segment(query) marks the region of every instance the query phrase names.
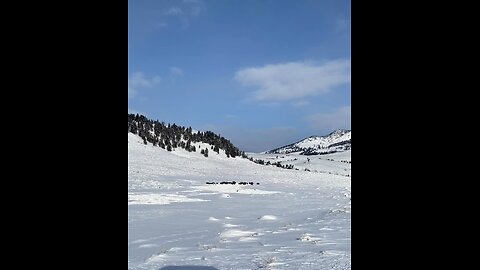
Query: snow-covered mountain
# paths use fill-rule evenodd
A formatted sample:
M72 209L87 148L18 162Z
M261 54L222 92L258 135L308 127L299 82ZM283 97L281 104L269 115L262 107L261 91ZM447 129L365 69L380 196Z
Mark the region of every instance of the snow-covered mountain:
M265 152L268 154L284 154L295 153L303 155L319 155L338 152L346 151L351 149L351 130L347 130L339 129L325 136L312 136L295 143L275 149Z

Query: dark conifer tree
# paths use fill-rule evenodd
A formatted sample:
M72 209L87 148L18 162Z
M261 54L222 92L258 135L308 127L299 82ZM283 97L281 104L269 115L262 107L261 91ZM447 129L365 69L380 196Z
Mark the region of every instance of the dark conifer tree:
M245 158L249 158L244 153L237 148L228 140L210 131L201 132L199 131L192 133L192 128L190 127L186 128L175 124L166 124L157 120L153 121L146 118L145 116L137 114L128 114L128 132L139 135L142 139L143 143L147 144L150 143L155 146L170 149L178 147L184 148L188 151L196 151L196 147L190 144L201 142L210 144L213 151L219 153L219 149L223 149L228 157L232 157L241 156Z

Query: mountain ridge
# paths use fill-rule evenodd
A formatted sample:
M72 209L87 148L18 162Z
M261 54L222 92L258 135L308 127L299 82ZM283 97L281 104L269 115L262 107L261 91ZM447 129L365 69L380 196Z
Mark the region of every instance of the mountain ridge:
M161 122L158 120L152 120L142 115L128 113L128 132L140 137L145 145L149 143L153 145L166 150L170 152L175 150L175 148L182 148L189 152L199 152L207 158L209 154L209 148L211 153L216 152L217 154L224 153L229 158L234 158L238 156L246 158L246 154L233 145L229 140L211 131L200 131L194 130L190 127L179 126L179 125Z
M320 155L346 151L351 149L351 130L341 129L337 129L327 135L321 136L313 135L301 140L294 143L277 148L265 152L263 153L270 154L284 154L297 153L301 155Z

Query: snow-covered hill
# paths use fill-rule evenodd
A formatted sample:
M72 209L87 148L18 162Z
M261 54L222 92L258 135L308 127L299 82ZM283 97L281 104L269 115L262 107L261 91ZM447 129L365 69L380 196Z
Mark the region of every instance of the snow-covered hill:
M253 158L262 160L271 164L279 163L284 166L293 166L294 170L308 171L314 173L321 173L342 176L351 177L351 150L347 150L345 151L322 155L315 156L307 155L301 155L297 153L281 154L249 153L248 155Z
M345 151L351 149L351 130L337 130L325 136L312 136L298 142L285 146L266 152L268 154L283 154L296 153L302 155L311 155L328 154Z
M350 159L343 153L321 156L322 159L307 161L305 156L297 160L298 166L322 166L322 171L287 170L271 166L263 166L239 157L229 158L224 154L211 153L207 158L198 153L179 148L168 151L152 144L144 144L144 140L136 134L128 133L128 270L157 270L174 266L182 266L186 269L228 269L351 269L351 178L330 172L342 172L350 164L339 161ZM224 181L243 181L255 183L254 185L206 184ZM285 155L283 162L287 162L293 155ZM209 145L202 145L202 149Z
M209 154L212 151L220 155L220 149L228 157L235 157L239 156L246 157L245 154L236 147L227 139L210 131L201 132L194 130L190 127L179 126L175 124L166 124L157 120L152 120L142 115L128 114L128 132L139 136L145 145L150 144L157 146L170 152L178 148L184 149L189 152L199 152L207 158ZM196 144L206 144L210 147L205 149L198 148Z

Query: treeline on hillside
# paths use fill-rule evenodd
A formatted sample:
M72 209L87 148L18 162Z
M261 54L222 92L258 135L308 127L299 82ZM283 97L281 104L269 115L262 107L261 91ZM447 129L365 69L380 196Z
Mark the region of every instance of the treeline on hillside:
M151 120L142 115L136 114L128 114L128 132L139 135L145 144L150 143L154 145L170 151L174 148L182 148L190 152L196 152L197 150L193 143L203 142L212 145L210 149L218 154L220 149L224 150L227 157L233 157L240 156L247 158L244 152L235 147L230 141L210 131L200 132L192 132L192 128L190 127L177 126L176 124L166 124L157 120ZM208 149L198 149L204 156L208 157Z
M296 167L295 169L293 164L286 164L284 165L279 162L272 162L268 161L266 163L264 160L258 159L254 159L251 157L248 158L248 159L253 162L257 164L268 166L275 166L279 168L288 169L293 169L298 170Z

